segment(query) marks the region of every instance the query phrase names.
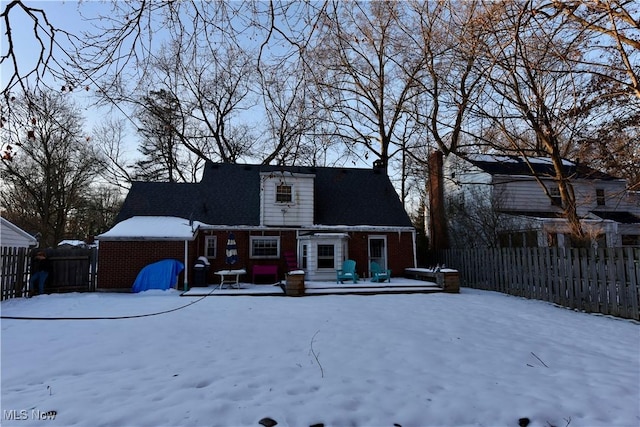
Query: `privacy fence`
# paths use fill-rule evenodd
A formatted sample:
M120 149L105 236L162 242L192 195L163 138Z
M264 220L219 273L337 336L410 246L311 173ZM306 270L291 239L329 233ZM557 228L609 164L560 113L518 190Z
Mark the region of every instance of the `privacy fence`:
M52 271L45 285L45 292L80 292L95 291L97 272L97 248L58 247L54 249L46 249L48 256L52 263ZM0 254L0 270L1 300L29 295L29 275L31 250L24 248L2 247Z
M613 248L587 249L559 248L507 248L509 249L461 250L447 250L439 253L440 262L447 266L459 270L461 286L489 290L551 302L569 308L639 320L640 286L640 248Z

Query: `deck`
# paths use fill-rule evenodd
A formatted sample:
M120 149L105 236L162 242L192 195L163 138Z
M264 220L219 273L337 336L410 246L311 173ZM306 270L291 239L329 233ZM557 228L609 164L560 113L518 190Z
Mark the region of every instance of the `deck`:
M387 294L432 293L444 292L443 288L434 283L425 281L398 277L392 279L390 283L373 283L367 280L360 280L357 284L351 283L339 284L332 282L305 281L304 285L305 289L304 296L331 295L364 295ZM218 290L219 284L212 284L206 287L194 287L180 295L190 297L215 296L286 296L285 290L286 284L282 280L282 285L278 283L269 285L258 285L250 283L239 283L240 290L230 286Z

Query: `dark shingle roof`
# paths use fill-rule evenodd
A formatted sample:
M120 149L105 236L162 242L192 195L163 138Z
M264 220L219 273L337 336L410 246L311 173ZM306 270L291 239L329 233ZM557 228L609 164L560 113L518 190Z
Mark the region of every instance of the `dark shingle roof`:
M601 218L607 220L612 220L619 223L626 224L631 224L640 223L640 218L632 213L624 211L621 212L617 211L592 211L592 213Z
M529 164L521 156L515 156L501 155L497 156L487 155L471 155L466 159L471 163L486 172L492 175L518 175L531 176L535 174L539 176L555 176L555 172L552 164L550 158L534 157L529 157ZM565 160L563 163L563 168L565 176L583 179L590 179L613 180L618 178L596 170L582 163L576 163Z
M137 182L133 184L117 218L117 222L135 216L177 216L215 225L243 225L256 226L260 224L260 172L283 171L315 175L314 186L315 197L314 224L323 225L360 225L412 227L411 222L400 200L387 175L380 170L318 167L287 167L267 165L245 165L208 162L200 183L159 183Z

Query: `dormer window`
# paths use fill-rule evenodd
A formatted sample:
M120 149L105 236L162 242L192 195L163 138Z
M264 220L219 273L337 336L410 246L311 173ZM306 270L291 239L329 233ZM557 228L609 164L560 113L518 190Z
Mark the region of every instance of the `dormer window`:
M605 193L604 189L596 189L596 202L598 206L604 206L605 204Z
M276 202L279 203L291 203L292 201L292 189L291 185L282 184L278 184L276 188Z

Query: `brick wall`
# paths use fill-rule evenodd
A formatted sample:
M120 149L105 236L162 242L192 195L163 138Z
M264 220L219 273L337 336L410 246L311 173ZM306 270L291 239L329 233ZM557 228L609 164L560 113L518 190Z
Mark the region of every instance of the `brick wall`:
M279 279L283 279L288 270L284 254L289 251L296 252L296 231L275 231L271 232L251 231L234 231L238 254L238 262L233 265L227 265L225 251L229 233L225 231L208 230L199 234L193 242L189 242L189 258L185 268L189 269L189 282L193 281L193 266L199 256L204 255L205 235L217 235L217 257L210 260L211 265L208 271L207 283L216 283L220 279L213 273L223 269L247 269L247 275L241 279L250 282L253 265L259 264L268 265L278 265ZM184 241L100 241L97 288L105 290L130 290L141 268L149 264L163 259L172 258L184 262ZM413 249L412 232L393 233L373 233L377 235L387 235L387 244L388 266L394 276L402 276L406 267L413 267ZM250 259L249 239L251 235L280 235L281 248L280 259ZM358 273L363 277L368 276L368 233L360 232L351 232L349 243L349 257L355 260ZM184 272L179 276L178 287L182 289L184 282Z
M176 259L184 263L184 241L101 241L99 246L98 263L98 272L97 289L123 290L131 288L140 270L147 265L165 259ZM178 282L181 286L184 280L184 273L179 276ZM190 254L194 252L189 249Z
M413 241L411 232L403 232L401 233L393 232L391 233L372 233L378 236L385 235L387 240L387 260L388 268L392 270L392 276L403 276L405 268L414 267L413 262L414 258L413 251ZM359 232L349 233L351 237L349 241L349 258L355 260L357 272L363 277L368 277L368 272L369 268L368 261L368 241L369 233Z

